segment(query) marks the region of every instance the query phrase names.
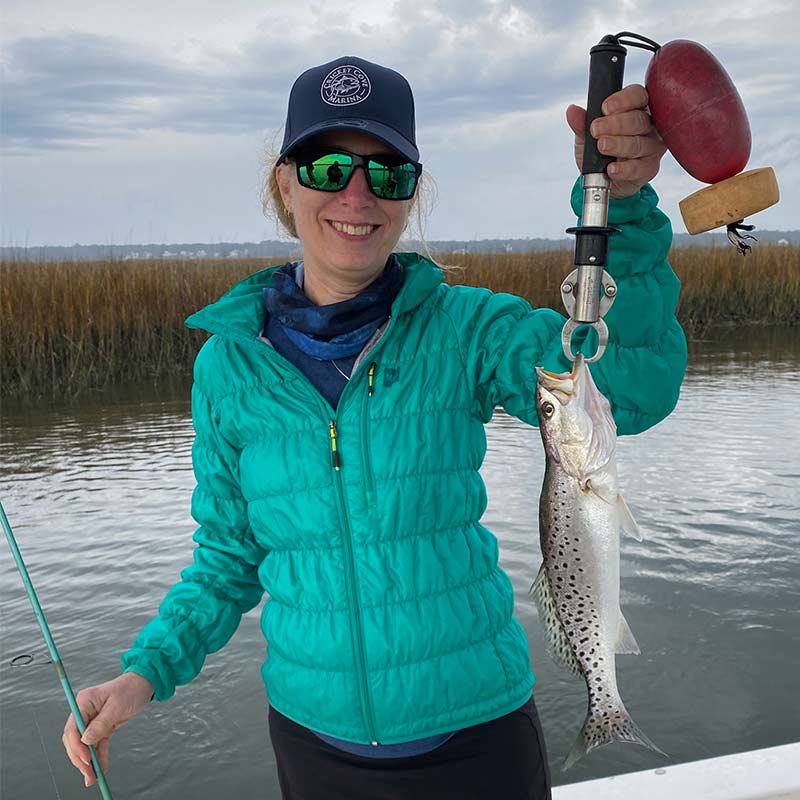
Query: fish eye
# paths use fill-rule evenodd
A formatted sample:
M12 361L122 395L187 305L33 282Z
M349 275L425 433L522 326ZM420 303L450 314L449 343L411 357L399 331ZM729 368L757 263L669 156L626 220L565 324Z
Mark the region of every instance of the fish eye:
M541 406L541 410L543 414L544 414L546 418L550 418L553 414L555 409L553 404L546 400Z

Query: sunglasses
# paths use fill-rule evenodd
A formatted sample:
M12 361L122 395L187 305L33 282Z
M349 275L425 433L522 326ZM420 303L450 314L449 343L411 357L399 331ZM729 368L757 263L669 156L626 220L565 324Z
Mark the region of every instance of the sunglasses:
M303 187L326 192L340 192L347 186L357 167L363 167L369 188L377 198L391 200L407 200L413 197L423 166L398 155L382 154L363 156L338 148L318 148L299 150L291 154L296 166L298 181Z

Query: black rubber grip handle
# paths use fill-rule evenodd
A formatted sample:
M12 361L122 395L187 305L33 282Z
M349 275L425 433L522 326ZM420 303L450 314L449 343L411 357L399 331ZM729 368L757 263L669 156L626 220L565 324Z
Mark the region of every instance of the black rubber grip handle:
M601 106L605 99L622 88L623 82L625 59L628 51L612 36L605 36L600 43L590 50L590 64L584 151L582 167L582 174L598 173L605 172L607 167L615 158L602 155L597 148L597 141L589 132L591 123L598 117L603 116Z

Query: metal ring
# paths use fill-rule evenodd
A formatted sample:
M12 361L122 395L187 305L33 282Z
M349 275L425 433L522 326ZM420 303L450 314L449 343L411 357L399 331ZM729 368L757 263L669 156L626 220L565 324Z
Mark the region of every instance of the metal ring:
M573 354L571 350L571 341L574 331L579 327L583 325L587 325L593 328L597 331L599 341L595 354L591 357L584 356L585 362L590 363L595 362L601 358L606 348L608 340L608 329L606 324L602 318L593 323L581 323L569 318L562 329L562 349L566 358L573 362L576 360L577 354Z

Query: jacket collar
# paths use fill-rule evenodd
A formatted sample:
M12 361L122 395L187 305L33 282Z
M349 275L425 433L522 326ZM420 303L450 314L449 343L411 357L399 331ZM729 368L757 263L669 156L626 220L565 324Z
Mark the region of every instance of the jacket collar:
M206 330L224 337L242 340L252 340L258 337L264 325L265 315L262 299L262 289L272 283L274 273L283 265L278 265L254 273L228 290L219 300L206 306L188 317L185 322L187 327ZM425 300L443 280L443 271L430 260L415 253L397 253L396 256L404 272L403 284L392 305L391 316L396 317L413 309Z

